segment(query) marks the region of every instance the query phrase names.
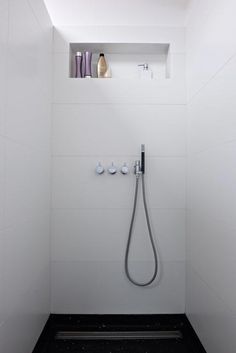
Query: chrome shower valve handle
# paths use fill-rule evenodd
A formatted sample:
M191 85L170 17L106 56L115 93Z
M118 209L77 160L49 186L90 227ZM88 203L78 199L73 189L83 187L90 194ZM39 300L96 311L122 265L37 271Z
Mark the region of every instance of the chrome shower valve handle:
M100 161L96 167L95 172L99 175L103 174L105 170L103 166L102 167L101 163Z
M125 162L121 168L121 170L120 170L123 175L127 175L129 173L129 169L126 163Z
M109 174L113 175L117 173L117 168L114 164L113 161L111 165L108 169Z

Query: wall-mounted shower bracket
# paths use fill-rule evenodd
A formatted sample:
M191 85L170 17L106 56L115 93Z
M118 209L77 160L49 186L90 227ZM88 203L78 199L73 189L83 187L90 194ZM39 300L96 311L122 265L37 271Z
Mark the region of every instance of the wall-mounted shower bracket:
M141 167L141 163L140 160L136 160L135 162L134 169L134 174L137 176L135 177L139 177L142 173Z

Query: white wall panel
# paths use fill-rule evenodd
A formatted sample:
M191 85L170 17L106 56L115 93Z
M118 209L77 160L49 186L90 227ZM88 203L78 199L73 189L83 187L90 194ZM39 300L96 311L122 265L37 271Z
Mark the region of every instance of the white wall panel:
M87 105L55 105L53 115L53 151L54 155L98 155L105 156L136 155L139 150L140 141L147 144L147 156L185 156L186 152L186 146L184 137L186 124L185 105L174 106L156 105L140 105L137 110L137 105L118 105L114 104L108 105L85 104Z
M185 18L185 10L188 4L188 0L178 0L177 2L172 0L165 0L164 2L160 0L145 2L144 0L140 0L135 2L127 2L124 0L120 0L118 3L114 0L101 0L100 2L92 1L88 4L86 0L79 0L81 1L71 0L67 1L63 0L59 3L54 0L45 0L46 5L48 8L55 25L88 25L95 25L105 26L115 24L121 26L128 25L132 26L136 25L141 26L157 25L164 26L168 25L179 26L183 25Z
M52 196L53 202L53 208L131 208L133 201L134 183L135 179L133 173L125 176L120 173L113 175L108 174L97 176L95 173L95 166L100 159L106 167L113 161L110 157L100 157L55 157L53 169L53 192ZM150 208L185 208L185 159L181 157L158 158L147 158L147 168L146 185L149 204ZM114 163L121 167L124 162L127 162L132 171L134 161L138 156L132 158L123 156L114 159Z
M50 231L50 136L51 115L52 29L43 1L10 0L6 1L0 0L0 7L0 182L0 250L0 351L7 353L31 353L49 314L50 304L50 271L49 267L50 259L49 243Z
M120 261L124 256L124 251L126 246L130 219L132 209L122 209L118 210L106 209L90 209L70 210L54 210L52 220L52 261ZM169 261L185 261L185 210L162 210L152 209L150 213L156 243L159 247L162 260ZM138 209L134 227L134 233L130 255L131 260L137 260L148 261L152 256L152 251L148 237L146 226L146 221L143 209Z
M85 27L62 27L54 29L54 79L53 124L52 235L52 312L57 313L167 313L184 311L185 251L185 208L186 106L184 29L167 27L120 27ZM137 79L117 79L101 80L97 79L83 80L69 78L69 42L149 42L170 43L171 59L171 78L149 81ZM147 195L153 229L160 251L163 268L163 278L158 286L142 290L131 285L125 278L123 264L133 200L135 178L133 174L134 161L139 158L140 143L145 143L147 152L146 179ZM139 198L139 209L136 221L134 239L131 252L132 270L143 279L152 273L153 268L152 257L141 201ZM120 174L96 176L94 169L99 161L107 168L113 162L120 168L124 162L128 163L131 173L126 176Z
M236 6L234 1L222 1L193 1L187 30L188 74L189 99L188 110L188 196L187 266L187 306L186 310L191 322L205 346L208 353L233 353L236 349L235 333L236 327L236 315L235 296L236 290L234 283L236 263L235 223L236 195L235 181L236 175L235 163L236 151L236 124L235 115L236 87L235 80L236 74L235 57L236 47L234 39L235 23L233 16Z
M137 314L152 313L182 313L184 310L184 290L185 268L183 262L166 262L162 263L162 278L159 285L141 289L131 285L125 276L123 261L80 261L72 262L53 262L52 267L52 294L54 299L52 303L52 311L63 313L101 314L108 313ZM153 264L146 261L136 261L131 264L131 273L135 276L137 280L144 280L150 278L150 272L153 271Z

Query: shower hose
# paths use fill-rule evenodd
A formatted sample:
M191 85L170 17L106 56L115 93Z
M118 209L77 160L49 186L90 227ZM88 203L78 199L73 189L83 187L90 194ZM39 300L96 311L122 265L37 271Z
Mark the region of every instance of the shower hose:
M136 175L136 182L133 209L130 226L129 231L127 244L125 256L125 272L127 277L133 284L137 286L144 287L148 286L153 283L159 273L159 266L158 253L155 244L150 223L146 199L145 185L144 178L144 174L138 174L140 175ZM139 282L135 280L134 280L129 271L129 255L133 230L134 223L137 205L137 199L138 195L139 183L140 176L141 176L142 184L142 191L143 201L146 219L148 230L149 238L151 243L154 259L154 271L153 275L148 281L144 282Z

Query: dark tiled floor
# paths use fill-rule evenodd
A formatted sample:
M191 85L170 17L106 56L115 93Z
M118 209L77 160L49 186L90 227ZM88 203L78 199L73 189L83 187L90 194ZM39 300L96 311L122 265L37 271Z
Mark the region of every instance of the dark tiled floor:
M196 335L185 315L51 315L45 328L33 353L125 353L206 353ZM95 341L71 341L55 340L55 334L59 331L105 331L130 331L181 330L183 337L182 339L166 340L149 340Z

